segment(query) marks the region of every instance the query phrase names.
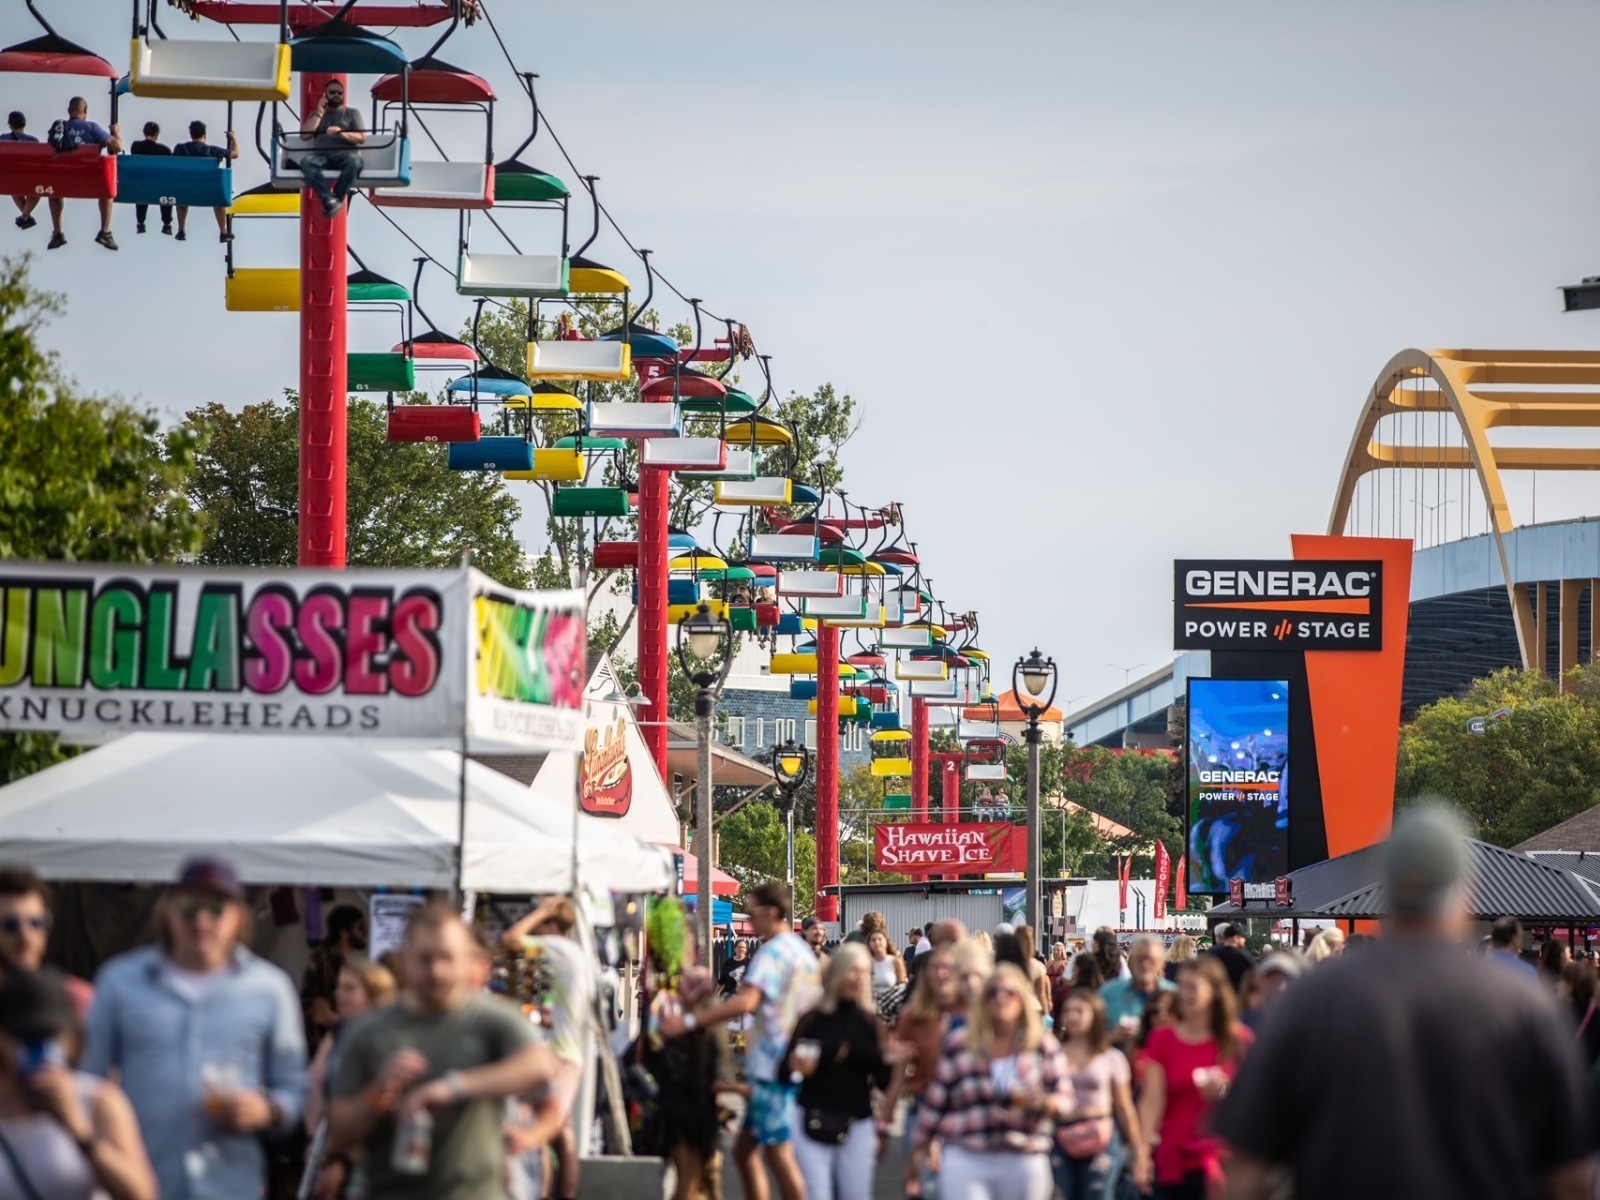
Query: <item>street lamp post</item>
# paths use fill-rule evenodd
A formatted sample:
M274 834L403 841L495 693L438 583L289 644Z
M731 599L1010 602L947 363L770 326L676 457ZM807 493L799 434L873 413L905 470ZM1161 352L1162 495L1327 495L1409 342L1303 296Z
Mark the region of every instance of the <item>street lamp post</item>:
M709 963L713 938L712 838L713 822L711 750L711 725L717 691L730 669L733 658L730 627L726 619L714 616L703 602L694 614L679 625L676 650L685 674L696 684L695 711L698 757L696 792L694 849L697 860L696 915L695 927L702 961Z
M1039 761L1041 737L1040 720L1050 707L1056 691L1058 674L1053 658L1045 659L1036 647L1031 654L1018 660L1013 669L1013 693L1026 719L1025 737L1027 746L1027 840L1026 903L1027 921L1034 928L1036 940L1043 938L1042 919L1042 883Z
M798 744L791 737L781 746L773 749L773 772L782 794L786 828L786 881L792 904L796 885L794 816L797 793L809 778L810 756L805 746Z

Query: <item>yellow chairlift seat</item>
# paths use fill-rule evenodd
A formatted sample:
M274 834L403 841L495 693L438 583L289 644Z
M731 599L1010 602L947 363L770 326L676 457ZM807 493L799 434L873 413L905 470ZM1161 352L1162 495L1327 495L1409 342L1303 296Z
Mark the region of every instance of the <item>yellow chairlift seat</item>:
M791 446L794 440L792 433L783 425L770 421L754 417L728 423L724 439L731 445L752 444L758 447Z
M133 39L129 90L135 95L149 98L251 102L285 102L291 96L291 47L283 43L255 41Z
M529 380L614 382L627 380L631 372L631 346L624 341L580 340L562 340L536 341L528 343L527 373Z
M275 189L269 192L252 189L236 195L227 211L230 216L257 217L297 217L301 210L301 193L280 191Z
M942 681L948 678L948 663L939 659L911 659L897 662L895 668L895 679L902 681Z
M824 570L835 570L844 575L871 576L886 576L886 570L881 564L870 561L859 564L848 564L841 567L837 566L824 566Z
M874 760L871 764L871 774L876 777L904 777L912 775L912 761L908 758L886 758Z
M712 570L727 571L730 565L721 558L707 554L681 556L673 559L668 564L668 571L701 571Z
M535 412L553 412L582 411L584 404L579 398L569 393L548 392L536 393L531 397L519 396L506 398L502 403L504 408L512 410L524 410L530 408Z
M838 714L841 718L854 716L861 702L855 696L840 696L838 700ZM818 702L815 698L808 702L808 714L813 716L818 714Z
M618 295L627 293L630 289L629 281L619 272L599 264L574 256L569 267L569 285L571 294L600 295Z
M774 653L769 664L769 675L815 675L818 670L818 656L814 653Z
M581 482L585 475L584 457L578 450L535 448L534 453L534 465L532 470L502 472L505 479L518 481L571 482Z
M872 734L871 740L874 745L907 742L911 740L911 732L903 730L882 730Z
M669 624L679 624L693 616L703 606L708 609L712 617L724 620L728 619L729 604L724 600L706 599L687 604L669 605L667 611L667 620Z
M238 268L226 279L225 306L227 311L296 313L300 311L301 285L299 268Z

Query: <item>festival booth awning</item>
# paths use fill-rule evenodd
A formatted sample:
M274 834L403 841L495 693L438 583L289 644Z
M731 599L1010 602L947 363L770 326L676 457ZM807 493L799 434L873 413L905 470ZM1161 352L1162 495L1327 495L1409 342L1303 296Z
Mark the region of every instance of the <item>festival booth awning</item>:
M169 882L187 856L202 852L227 854L250 884L451 889L455 884L463 762L457 752L334 739L212 734L134 734L0 789L0 844L9 860L28 863L47 878L88 882ZM570 791L559 804L539 801L524 786L470 759L465 771L466 831L460 884L476 891L524 893L567 891L571 889L574 816ZM592 817L576 821L579 872L587 885L632 893L673 887L676 873L669 855Z
M1468 838L1470 873L1466 894L1467 913L1476 920L1491 920L1508 914L1528 923L1591 924L1600 922L1600 888L1575 873L1518 852ZM1207 917L1213 919L1243 916L1279 918L1331 918L1343 921L1381 918L1387 915L1387 899L1383 879L1383 842L1289 873L1290 904L1281 907L1272 901L1247 901L1242 908L1230 902L1208 908Z
M683 859L683 890L686 895L696 894L698 883L698 859L693 853L668 847L668 852L681 855ZM714 896L731 896L739 894L741 886L735 878L713 865L712 872L712 890Z

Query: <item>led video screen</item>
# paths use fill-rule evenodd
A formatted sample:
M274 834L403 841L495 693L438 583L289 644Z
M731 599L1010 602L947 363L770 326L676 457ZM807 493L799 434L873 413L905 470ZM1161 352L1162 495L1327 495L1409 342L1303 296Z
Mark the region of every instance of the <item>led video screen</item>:
M1188 890L1204 894L1226 895L1232 879L1243 879L1246 884L1266 884L1288 872L1289 779L1289 694L1286 680L1190 679L1187 712L1188 837Z

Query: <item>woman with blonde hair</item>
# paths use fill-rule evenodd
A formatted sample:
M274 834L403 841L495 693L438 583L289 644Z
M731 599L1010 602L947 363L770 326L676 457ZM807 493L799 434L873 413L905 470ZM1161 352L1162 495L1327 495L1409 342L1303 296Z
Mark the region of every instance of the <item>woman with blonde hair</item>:
M1308 964L1314 966L1329 959L1341 956L1345 950L1346 940L1344 932L1336 927L1329 927L1320 930L1312 939L1306 949L1305 957Z
M900 1045L886 1044L877 1020L873 996L871 955L858 944L844 943L830 956L824 973L822 1000L799 1021L778 1073L780 1079L797 1077L802 1081L798 1096L801 1118L793 1143L808 1200L867 1200L871 1196L880 1136L888 1130L887 1119L874 1122L871 1093L888 1089L892 1068L906 1063L910 1052Z
M351 954L344 960L338 973L333 999L336 1022L319 1044L307 1072L307 1092L303 1118L306 1129L316 1139L323 1135L342 1036L349 1023L373 1009L386 1007L393 1002L397 992L396 979L386 967L359 954ZM312 1194L318 1200L330 1200L344 1193L356 1165L352 1159L341 1157L317 1168Z
M984 983L994 970L994 960L991 951L973 937L958 942L950 948L950 960L955 982L955 997L950 1009L950 1027L952 1031L964 1025L970 1013L978 1004Z
M1195 958L1198 951L1197 940L1187 935L1181 935L1173 940L1167 952L1164 973L1168 980L1175 981L1177 969L1183 963Z
M1024 973L1011 963L1000 963L986 982L965 1026L951 1031L936 1075L930 1084L914 1131L913 1172L936 1140L940 1145L939 1196L945 1200L1049 1200L1053 1186L1049 1157L1053 1122L1070 1116L1075 1103L1066 1058L1056 1041L1044 1032L1041 1016L1031 1001L1032 989Z
M1112 1047L1105 1002L1095 991L1080 989L1068 992L1059 1009L1055 1026L1069 1065L1076 1104L1074 1112L1058 1126L1053 1163L1056 1185L1064 1200L1112 1200L1128 1149L1138 1152L1142 1139L1131 1090L1131 1073L1128 1057Z

